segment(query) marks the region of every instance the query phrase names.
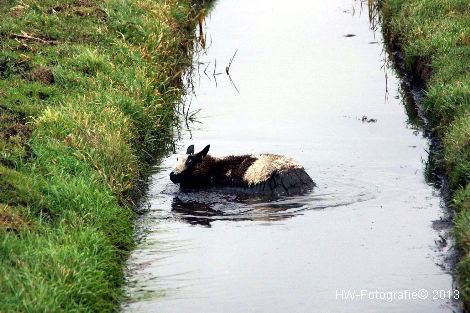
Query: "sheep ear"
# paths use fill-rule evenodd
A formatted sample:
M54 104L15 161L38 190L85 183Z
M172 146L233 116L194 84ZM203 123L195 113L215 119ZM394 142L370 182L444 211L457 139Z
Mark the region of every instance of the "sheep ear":
M203 157L205 157L207 154L210 148L210 145L207 145L199 154Z
M187 149L186 154L190 155L194 154L194 145L190 145Z

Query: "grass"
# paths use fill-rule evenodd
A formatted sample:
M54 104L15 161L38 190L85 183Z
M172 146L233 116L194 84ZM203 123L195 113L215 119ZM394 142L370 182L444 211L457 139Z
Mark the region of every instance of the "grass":
M190 63L194 26L200 7L196 0L6 0L0 2L0 302L0 312L102 312L117 311L122 296L123 262L133 244L133 224L135 191L157 151L171 133L175 118L174 105L182 93L181 74Z
M470 1L464 0L382 0L380 4L386 33L391 45L399 43L407 70L426 82L426 92L423 103L423 108L430 125L443 146L443 152L439 164L447 174L453 197L453 205L456 211L455 222L455 234L461 254L461 258L457 268L458 285L466 306L470 308L470 62Z

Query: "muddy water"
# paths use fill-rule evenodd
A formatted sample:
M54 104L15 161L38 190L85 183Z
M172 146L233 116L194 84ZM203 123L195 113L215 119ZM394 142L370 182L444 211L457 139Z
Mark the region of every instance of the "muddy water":
M403 105L397 78L384 64L380 33L371 31L366 9L361 11L359 2L348 0L313 1L299 0L293 2L262 0L219 0L207 21L207 51L195 60L194 95L189 97L190 110L203 109L182 129L176 152L182 153L193 142L198 150L211 143L210 155L219 155L269 152L291 156L303 164L318 186L311 194L272 200L212 191L182 193L171 183L168 176L177 155L170 155L162 161L151 181L148 198L149 210L141 220L145 236L130 258L128 293L131 299L123 308L130 312L450 312L457 309L454 301L447 299L454 287L446 260L451 239L443 240L448 234L438 192L425 182L423 172L428 144L419 131L410 126ZM237 53L230 69L233 84L225 73L225 67L237 49ZM360 294L366 290L365 296L347 300L346 292ZM421 299L412 299L409 293L418 292ZM398 292L393 300L388 297L394 291Z

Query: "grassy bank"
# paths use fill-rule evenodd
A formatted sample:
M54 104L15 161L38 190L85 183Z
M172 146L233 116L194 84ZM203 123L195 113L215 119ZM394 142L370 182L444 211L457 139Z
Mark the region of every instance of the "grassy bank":
M413 74L414 78L425 82L426 92L423 102L423 108L433 130L442 143L443 150L439 164L448 176L450 187L453 193L453 205L456 211L455 224L455 233L458 246L461 251L461 259L457 267L458 286L468 307L470 303L470 113L470 2L466 0L382 0L380 4L384 22L384 28L391 45L398 45L403 54L406 70Z
M190 61L191 40L198 8L194 0L8 0L0 2L0 312L111 312L118 308L123 280L122 263L133 244L132 236L133 202L135 189L164 138L168 135L174 120L174 103L181 94L181 73Z

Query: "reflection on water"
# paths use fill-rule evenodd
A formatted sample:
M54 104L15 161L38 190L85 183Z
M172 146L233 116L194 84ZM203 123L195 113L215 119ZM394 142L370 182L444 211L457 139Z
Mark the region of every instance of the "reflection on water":
M302 213L307 210L316 210L347 205L356 202L364 201L367 199L365 194L359 194L353 199L346 199L345 195L325 194L319 194L313 191L307 195L299 196L270 197L245 194L234 195L227 192L213 190L211 191L203 191L181 192L175 195L172 201L172 211L175 215L174 218L182 219L190 224L197 224L210 227L211 222L217 220L244 221L275 221L293 217ZM340 198L342 202L337 202Z
M442 208L438 192L424 180L423 160L427 159L429 146L413 116L406 116L399 80L388 66L388 59L381 44L382 40L376 21L375 1L349 0L314 1L296 0L292 3L266 0L219 0L204 29L199 32L208 51L200 50L188 87L192 92L180 110L185 117L175 153L194 143L197 149L210 143L213 156L267 153L286 155L303 164L317 186L312 192L300 196L268 198L217 190L182 191L168 180L176 155L165 157L151 179L147 199L149 208L139 221L143 239L130 258L127 290L130 300L124 307L124 311L139 312L390 312L459 312L458 304L451 299L437 299L394 301L342 301L335 296L337 290L399 291L404 290L453 290L448 258L453 247L449 219Z

